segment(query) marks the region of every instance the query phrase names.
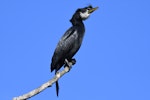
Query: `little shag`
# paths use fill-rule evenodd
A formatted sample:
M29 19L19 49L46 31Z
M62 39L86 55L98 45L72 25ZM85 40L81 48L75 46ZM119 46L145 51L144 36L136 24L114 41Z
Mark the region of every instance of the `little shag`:
M93 8L90 4L90 6L82 8L77 9L73 16L72 17L70 21L72 23L72 27L69 28L61 38L59 42L58 43L53 55L51 63L51 73L54 69L55 71L55 75L59 69L63 66L65 65L65 59L66 59L70 62L74 61L75 63L76 61L76 60L72 58L77 52L79 49L82 43L83 37L84 37L85 29L84 25L83 20L85 20L89 17L91 13L95 11L95 10L99 8L97 7ZM56 83L56 93L58 97L59 88L58 82L58 80Z

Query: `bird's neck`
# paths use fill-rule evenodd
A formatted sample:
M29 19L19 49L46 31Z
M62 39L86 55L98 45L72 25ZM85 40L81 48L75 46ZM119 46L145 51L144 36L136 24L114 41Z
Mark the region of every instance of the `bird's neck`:
M80 26L84 27L84 25L82 19L80 17L76 17L75 14L70 21L71 22L73 26L79 26L82 27Z
M73 27L74 26L80 27L84 29L84 27L85 29L84 24L82 20L76 20L75 23L72 23Z

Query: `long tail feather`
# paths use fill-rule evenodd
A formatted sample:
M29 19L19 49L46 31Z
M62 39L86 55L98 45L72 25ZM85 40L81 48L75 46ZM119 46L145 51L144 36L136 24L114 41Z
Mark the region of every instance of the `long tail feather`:
M59 92L59 84L57 79L56 84L56 94L58 98ZM57 74L57 70L55 70L55 76Z
M56 92L58 98L59 92L59 84L57 80L56 83Z

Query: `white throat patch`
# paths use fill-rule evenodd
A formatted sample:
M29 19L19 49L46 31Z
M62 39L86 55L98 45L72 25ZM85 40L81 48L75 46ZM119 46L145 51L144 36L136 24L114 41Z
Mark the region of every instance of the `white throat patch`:
M81 12L80 11L80 15L83 20L87 19L90 15L88 12L88 10L85 10L87 11L83 13Z

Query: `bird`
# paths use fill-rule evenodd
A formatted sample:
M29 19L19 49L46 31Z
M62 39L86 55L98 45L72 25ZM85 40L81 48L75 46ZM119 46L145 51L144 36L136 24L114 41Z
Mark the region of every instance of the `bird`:
M70 20L70 21L72 24L72 25L64 34L59 41L57 45L51 60L50 68L52 73L55 69L55 75L61 67L65 66L65 60L67 60L69 62L76 62L76 59L73 58L74 56L78 51L80 47L81 46L85 31L85 27L83 21L89 18L90 14L94 12L94 11L98 9L98 7L93 8L92 5L88 5L90 6L87 6L83 8L78 8L75 12ZM56 83L56 93L58 97L59 91L59 85L57 80Z

